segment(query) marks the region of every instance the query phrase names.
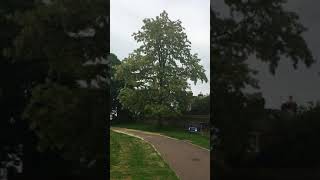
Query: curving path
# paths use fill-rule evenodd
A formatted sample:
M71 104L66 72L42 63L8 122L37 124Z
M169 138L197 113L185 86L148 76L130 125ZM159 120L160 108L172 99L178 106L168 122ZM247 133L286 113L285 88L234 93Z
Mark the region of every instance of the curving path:
M190 143L165 136L160 134L147 132L136 130L121 128L110 128L112 130L141 138L154 146L156 150L160 153L163 158L175 172L180 179L185 180L210 180L210 154L209 150L199 147Z

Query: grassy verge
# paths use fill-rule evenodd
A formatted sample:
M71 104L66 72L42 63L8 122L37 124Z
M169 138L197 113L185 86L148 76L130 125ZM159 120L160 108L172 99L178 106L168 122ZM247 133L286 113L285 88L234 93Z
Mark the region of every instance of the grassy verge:
M175 174L163 160L159 154L154 150L152 146L145 142L137 138L129 136L124 134L118 133L111 131L110 134L110 162L111 166L110 177L113 180L127 179L134 180L149 180L153 179L162 180L176 180L178 179Z
M165 126L160 128L156 126L146 124L138 123L127 123L123 124L117 124L112 126L115 127L120 127L124 128L140 130L144 131L155 132L171 137L182 140L186 140L191 142L192 143L208 149L210 148L210 140L209 136L205 136L197 133L191 133L183 129L180 129L171 127L167 127Z

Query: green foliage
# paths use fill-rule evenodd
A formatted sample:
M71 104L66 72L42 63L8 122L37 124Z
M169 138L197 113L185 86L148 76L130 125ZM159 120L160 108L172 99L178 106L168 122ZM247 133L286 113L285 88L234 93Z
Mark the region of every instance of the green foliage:
M36 133L39 138L39 147L44 150L51 149L59 151L66 159L70 159L78 165L80 157L86 159L82 165L86 167L91 160L97 160L93 169L102 168L104 153L104 130L106 126L105 122L108 112L108 101L110 80L108 78L110 67L107 61L108 50L107 33L106 1L100 0L66 0L55 0L48 3L37 1L32 9L24 12L15 13L13 19L21 28L13 43L14 47L5 49L7 57L13 59L22 64L35 64L40 63L47 68L40 69L45 71L43 74L45 81L33 81L31 85L32 96L24 112L24 119L28 120L30 126ZM100 172L94 175L99 176L104 173Z
M124 86L124 82L115 78L116 66L121 64L121 62L117 57L116 55L111 53L108 58L108 62L109 62L111 67L109 73L110 73L108 77L110 77L110 85L111 103L111 111L112 113L116 113L118 115L112 114L112 120L119 119L117 120L122 120L121 117L122 119L121 115L125 114L129 114L127 112L122 106L118 98L121 88L125 87Z
M152 104L147 104L145 107L144 111L146 115L147 118L153 118L162 120L160 119L163 118L172 118L182 114L178 113L180 112L175 112L171 110L169 106L164 105Z
M249 68L245 61L247 60L249 56L253 56L269 64L271 73L274 73L280 59L286 57L292 60L295 69L300 61L309 67L314 61L312 54L301 34L307 29L298 22L299 18L296 13L285 11L282 6L284 1L280 0L264 1L243 1L225 0L224 2L231 8L230 13L228 17L223 17L219 15L218 10L214 9L211 12L211 55L214 60L211 62L212 71L216 73L213 77L214 87L219 89L223 88L227 90L238 90L248 85L258 88L258 83L251 75L258 73L254 70Z
M105 30L106 16L101 14L106 13L105 6L102 6L104 2L100 0L91 1L83 0L81 2L72 0L64 1L57 0L49 4L44 4L40 3L33 9L24 13L17 13L15 17L16 20L22 28L14 43L16 47L11 51L12 57L23 57L28 60L43 59L50 65L50 76L57 76L58 78L62 76L70 76L73 78L81 78L90 79L96 76L96 71L107 71L103 65L100 69L89 67L83 68L83 64L89 60L96 61L96 58L102 58L106 59L106 50L98 47L108 48L107 43L101 40L106 38ZM80 14L86 14L86 16L80 16Z
M212 124L220 130L221 140L216 152L221 154L219 162L224 162L231 157L241 157L249 128L250 124L249 118L255 118L250 112L254 112L257 116L261 111L253 105L247 106L247 97L242 91L246 86L251 86L255 88L259 88L258 81L252 76L258 72L251 68L246 64L246 60L251 56L256 56L257 59L269 64L270 72L274 74L280 59L284 58L288 58L292 60L293 67L297 68L298 63L302 62L308 67L315 61L302 35L306 28L298 22L299 18L296 13L284 10L283 5L286 1L278 0L243 1L231 0L224 0L224 2L230 9L228 16L223 17L216 8L211 10L211 72L213 72L211 96L212 94L214 101L213 107L214 117Z
M203 67L199 64L200 60L196 54L191 54L190 49L191 44L188 40L180 21L174 21L170 20L167 13L164 12L155 18L147 19L143 20L144 24L140 31L133 34L134 39L142 45L122 61L124 62L117 67L116 78L125 82L125 87L120 91L119 98L122 105L134 113L139 115L148 116L161 119L165 115L178 114L186 110L186 106L189 102L192 95L189 85L187 82L188 78L196 84L198 80L207 81Z
M191 110L187 113L196 114L210 114L210 95L205 95L207 96L200 96L194 97L193 102L191 104Z
M95 92L82 89L74 89L54 83L40 85L33 89L31 100L25 110L24 114L24 118L30 120L30 128L36 132L40 139L39 148L43 150L48 148L64 152L68 159L78 159L79 157L96 158L102 158L103 148L102 144L92 140L92 138L98 138L102 140L101 134L103 134L104 122L98 119L103 119L102 115L104 114L101 106L105 106L103 101L99 101L93 104L93 99L104 96L99 96ZM90 109L88 106L90 104ZM93 154L94 152L98 154Z

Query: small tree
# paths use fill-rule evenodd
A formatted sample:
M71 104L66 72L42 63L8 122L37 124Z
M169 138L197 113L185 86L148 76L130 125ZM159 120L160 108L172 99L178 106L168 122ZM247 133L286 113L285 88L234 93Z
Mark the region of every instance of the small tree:
M196 114L201 115L199 114L206 115L210 114L210 95L201 96L199 95L195 97L193 97L193 102L191 104L191 109L188 113L192 114Z
M166 116L177 115L183 111L187 106L192 95L187 80L191 80L196 84L198 80L207 81L204 68L199 64L200 60L197 55L190 52L190 47L191 43L188 39L180 20L174 21L170 20L167 13L165 11L155 18L147 19L143 20L144 25L139 32L133 34L134 39L142 45L122 61L124 62L117 67L116 77L125 82L125 87L120 92L119 97L121 104L135 114L143 117L147 116L158 119L158 125L162 125L162 119Z

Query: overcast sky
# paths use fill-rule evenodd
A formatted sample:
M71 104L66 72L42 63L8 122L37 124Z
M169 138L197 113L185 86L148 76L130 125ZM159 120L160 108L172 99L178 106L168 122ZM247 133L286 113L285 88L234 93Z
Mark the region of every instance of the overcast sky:
M191 47L193 53L198 53L201 63L205 68L208 79L210 79L210 0L110 0L110 44L111 52L117 55L120 60L122 60L138 46L131 35L139 30L143 24L142 20L145 18L153 18L159 15L164 9L168 14L170 19L175 20L180 19L187 35L192 44ZM203 83L199 82L195 87L191 82L191 88L195 96L200 93L207 94L210 92L210 84L208 80L208 83Z
M320 25L319 21L320 13L319 9L320 5L320 0L289 0L285 7L288 10L296 12L300 17L300 22L309 29L303 35L317 62L309 69L302 64L300 64L297 70L294 70L289 59L282 59L277 69L275 77L268 72L268 65L254 58L249 59L248 63L254 68L260 71L256 78L260 81L261 89L258 91L261 91L266 100L266 108L279 108L281 104L285 99L286 101L291 94L298 104L304 104L310 101L320 100L320 77L318 73L320 70L320 66L319 59L320 55L319 50L320 46L320 38L319 34L320 30ZM222 12L226 10L222 0L213 0L211 4L213 8Z

